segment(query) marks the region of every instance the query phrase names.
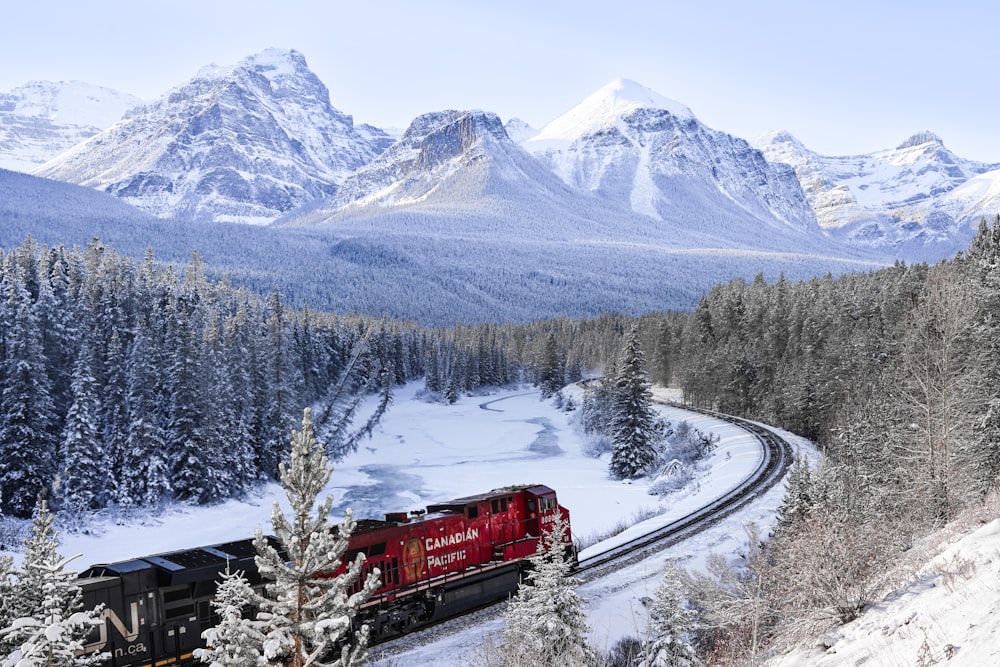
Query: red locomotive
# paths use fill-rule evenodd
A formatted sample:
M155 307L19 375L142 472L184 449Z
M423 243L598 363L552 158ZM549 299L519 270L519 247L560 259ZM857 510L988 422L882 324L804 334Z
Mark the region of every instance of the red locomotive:
M359 519L345 559L351 562L360 551L366 555L364 574L379 568L382 583L359 613L359 620L370 625L375 642L503 598L515 591L526 559L535 553L540 538L560 516L567 527L563 540L572 555L568 510L558 504L556 493L547 486L524 486L500 488L490 492L428 506L425 511L387 514L385 520ZM201 633L216 623L211 604L219 574L227 568L244 571L251 583L259 583L251 539L92 567L81 575L79 582L88 608L104 603L103 620L88 650L109 652L111 666L158 665L191 660L193 649L201 646Z

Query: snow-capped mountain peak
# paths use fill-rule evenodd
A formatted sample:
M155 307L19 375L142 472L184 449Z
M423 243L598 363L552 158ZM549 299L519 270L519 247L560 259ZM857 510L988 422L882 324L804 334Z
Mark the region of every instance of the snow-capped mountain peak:
M926 130L921 132L916 133L897 146L895 150L903 150L909 148L915 147L930 143L935 143L943 146L943 141L939 136L932 132Z
M620 118L637 109L657 109L666 111L680 120L693 120L694 115L689 108L629 79L617 79L605 85L564 114L548 124L537 134L529 139L526 148L533 153L542 150L563 148L579 138L596 133L605 128L614 127Z
M997 166L963 159L948 150L940 137L928 130L911 136L894 148L853 156L823 156L812 151L786 132L773 132L758 138L754 143L771 162L787 164L793 167L820 225L832 235L854 245L899 249L903 256L920 259L948 254L966 245L986 205L995 205L996 199L991 194Z
M328 88L310 71L302 54L290 49L269 49L228 67L212 66L203 68L196 77L164 94L160 99L131 111L121 123L38 168L37 175L102 189L160 217L190 217L250 223L266 223L299 205L336 192L338 182L381 152L392 140L374 127L355 128L352 118L331 106Z
M543 162L569 186L621 203L638 213L660 220L698 219L739 220L802 232L817 231L815 218L792 171L769 163L744 140L704 127L687 107L634 82L621 78L606 85L565 114L548 124L535 136L522 142L522 146ZM717 230L722 234L733 234L733 228Z
M0 168L28 171L119 121L128 110L143 102L139 98L108 88L77 81L48 82L44 81L32 81L7 93L0 93Z

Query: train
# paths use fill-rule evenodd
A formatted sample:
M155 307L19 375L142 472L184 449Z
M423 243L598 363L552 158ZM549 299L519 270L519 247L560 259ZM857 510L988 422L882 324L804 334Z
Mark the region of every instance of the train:
M557 525L566 526L562 538L568 559L576 560L569 525L569 511L559 504L555 490L543 485L518 485L427 506L423 511L387 513L384 519L358 519L344 561L353 561L359 552L365 555L363 574L356 586L378 567L381 584L360 610L355 621L369 626L373 644L502 599L514 593L541 538ZM89 567L77 576L86 609L102 605L101 620L88 639L85 652L105 652L110 667L157 667L194 662L193 651L203 645L202 632L218 623L212 603L221 573L240 570L253 586L262 585L255 563L256 552L251 538ZM281 546L269 536L276 549Z

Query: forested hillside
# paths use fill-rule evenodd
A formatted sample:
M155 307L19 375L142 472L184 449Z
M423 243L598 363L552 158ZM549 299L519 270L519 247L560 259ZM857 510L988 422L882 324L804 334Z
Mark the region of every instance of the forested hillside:
M51 494L52 504L66 515L106 507L153 506L172 499L201 503L214 502L242 493L260 480L273 479L290 429L305 405L329 406L338 383L346 377L351 392L387 391L395 384L426 375L429 387L453 392L506 383L519 375L521 359L506 356L515 346L488 325L434 331L366 317L338 316L288 307L277 288L265 300L223 281L210 283L196 254L180 274L158 264L150 253L141 264L118 255L95 240L84 250L42 246L30 240L0 256L0 493L3 513L29 517L39 494ZM333 424L316 423L332 457L353 446Z
M791 472L776 530L760 548L751 543L745 572L734 574L721 569L690 581L689 595L702 615L701 649L711 664L753 663L762 652L803 641L856 617L893 587L893 567L917 541L996 491L1000 477L1000 217L990 226L984 222L968 250L936 265L897 266L876 272L799 282L734 281L714 288L691 315L649 321L646 338L660 349L661 371L683 388L686 401L784 427L814 440L825 456L813 470L800 460Z

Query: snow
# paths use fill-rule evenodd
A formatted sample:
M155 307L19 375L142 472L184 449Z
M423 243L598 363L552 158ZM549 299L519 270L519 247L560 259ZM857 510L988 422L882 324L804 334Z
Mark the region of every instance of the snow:
M633 81L626 79L617 79L604 86L571 109L548 124L537 134L523 142L524 147L532 153L565 149L575 140L595 132L602 128L614 126L620 117L631 110L642 108L664 109L684 121L695 117L689 108Z
M400 389L373 438L363 442L358 452L336 465L327 491L335 497L334 521L350 506L356 518L381 516L385 512L413 509L511 484L547 484L558 492L560 503L570 509L574 538L590 540L620 524L634 524L636 515L651 517L581 551L584 559L688 513L742 482L756 467L761 455L753 436L725 422L674 408L660 407L666 417L720 437L705 469L689 487L662 499L647 494L647 480L619 481L607 477L607 455L598 460L584 454L586 442L571 422L573 413L561 412L532 389L507 389L484 396L462 396L455 405L427 402L420 397L420 382ZM1000 593L996 584L1000 571L1000 520L991 520L923 566L915 566L908 585L853 622L830 634L821 648L811 647L774 659L773 666L854 664L879 665L914 664L925 638L935 658L953 650L963 665L992 665L1000 658L1000 635L994 620L1000 612ZM745 549L748 523L757 524L766 535L784 493L781 484L713 527L641 561L578 587L587 604L592 644L605 651L623 636L646 634L647 604L660 582L668 558L691 570L703 570L708 554L719 553L735 561ZM270 532L270 509L275 500L288 507L279 485L269 484L252 497L207 507L171 506L157 516L145 516L131 525L117 525L109 519L96 522L88 534L61 534L62 553L84 553L78 564L94 564L251 537L257 528ZM463 665L488 637L503 629L499 612L494 616L390 657L409 665ZM818 455L807 440L778 431L813 459ZM377 660L392 644L371 650ZM670 399L674 395L658 388L657 397Z
M334 495L334 521L350 506L356 518L381 516L385 512L407 510L512 484L544 484L556 489L560 503L569 509L576 540L610 532L617 524L633 524L637 515L660 514L583 551L585 557L686 514L738 484L756 468L761 453L753 437L730 424L694 413L662 407L663 414L674 422L685 418L694 428L721 436L717 448L707 461L707 470L691 487L662 499L648 494L646 480L620 481L607 477L608 455L598 460L584 453L586 442L571 422L572 414L557 410L551 401L541 401L537 391L525 388L505 390L486 396L462 396L455 405L425 402L418 396L423 383L413 383L399 390L375 435L334 469L328 491ZM147 516L131 525L116 525L110 518L96 522L88 534L61 534L61 552L85 554L77 563L84 566L251 537L257 528L270 533L270 510L275 500L288 507L279 485L269 484L253 497L206 507L175 505L156 516ZM635 634L645 617L641 600L657 588L667 556L682 558L685 565L698 567L711 550L737 554L745 537L740 523L751 520L768 526L781 497L780 485L757 502L707 532L579 589L587 600L593 641L604 648L624 634ZM458 660L482 640L483 633L499 630L499 619L422 648L406 656L405 664L443 664L435 656L450 655Z
M686 418L695 428L720 434L720 444L710 459L712 478L702 481L701 488L680 492L662 502L647 493L646 483L614 481L607 474L607 456L599 460L584 454L585 440L570 422L573 413L565 413L542 401L535 389L504 390L488 396L463 396L453 405L427 402L418 397L423 383L412 383L398 391L391 406L373 437L362 442L358 451L336 465L327 491L334 496L334 520L350 506L356 518L378 517L387 512L407 510L508 485L534 483L549 485L558 492L560 503L570 509L574 534L579 538L602 532L632 517L639 510L656 509L667 513L649 521L666 523L738 483L756 467L759 454L751 436L723 422L692 413L662 408L669 419ZM224 501L212 506L173 505L158 515L143 516L135 525L117 525L111 517L98 518L87 533L61 534L61 552L84 555L76 561L78 567L251 537L257 528L269 533L271 505L277 500L288 510L281 487L273 482L246 499Z
M799 650L766 663L771 667L855 665L884 666L948 663L967 667L985 667L1000 664L1000 632L996 619L1000 617L1000 519L994 519L950 545L911 575L911 583L893 593L853 622L837 629L824 638L821 645Z

